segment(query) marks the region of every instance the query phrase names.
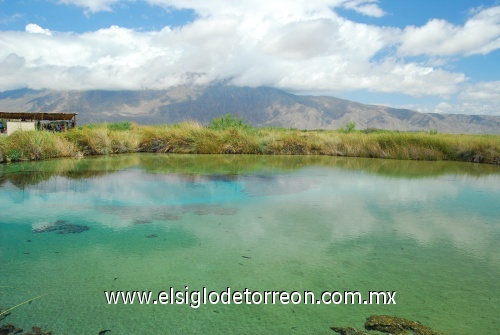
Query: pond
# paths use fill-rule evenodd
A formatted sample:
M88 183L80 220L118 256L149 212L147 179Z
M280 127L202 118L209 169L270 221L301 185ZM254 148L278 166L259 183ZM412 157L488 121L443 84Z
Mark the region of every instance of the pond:
M306 156L217 156L134 154L126 155L0 165L0 311L39 296L39 298L14 309L0 324L9 323L29 330L33 324L57 334L87 335L109 330L114 334L331 334L330 326L363 327L366 317L375 314L394 315L417 321L443 333L457 335L498 333L500 325L500 168L496 166L449 162L426 162ZM107 304L105 291L152 291L155 298L160 291L170 292L171 288L195 299L194 291L242 291L313 292L317 300L323 292L358 291L366 299L370 291L392 292L394 298L386 304L280 303L193 304L193 300L170 304Z

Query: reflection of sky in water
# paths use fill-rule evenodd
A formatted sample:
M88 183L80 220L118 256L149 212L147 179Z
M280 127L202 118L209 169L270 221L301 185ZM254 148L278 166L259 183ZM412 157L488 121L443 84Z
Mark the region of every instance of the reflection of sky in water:
M92 205L129 205L166 204L213 201L217 201L226 197L230 194L238 194L237 185L219 181L210 182L191 180L173 175L148 174L138 170L129 170L109 174L103 177L80 180L69 180L65 178L54 178L30 188L29 194L24 194L23 200L25 204L33 198L48 202L56 200L68 203L76 202Z
M239 174L231 173L181 174L177 172L145 172L135 160L121 171L102 172L86 178L72 179L64 174L48 176L36 183L24 183L20 178L16 181L25 187L16 187L6 178L0 189L0 253L5 261L3 274L8 285L20 282L41 293L55 285L65 290L26 308L48 305L49 312L61 300L68 304L67 294L80 294L79 288L88 292L81 306L75 307L85 324L109 312L123 325L125 317L141 317L162 328L181 319L182 310L162 314L158 319L147 309L138 310L126 309L105 310L105 306L96 304L92 291L101 298L102 290L111 287L135 289L165 288L167 284L198 286L245 285L268 289L397 289L402 301L395 310L408 316L431 317L437 314L439 321L453 329L457 313L467 313L468 302L457 299L456 284L462 289L473 287L465 296L486 299L500 269L500 214L497 203L500 198L500 174L488 174L481 176L448 173L424 178L389 177L356 169L308 165L293 170L259 168ZM331 309L312 308L301 315L299 306L292 306L297 313L281 308L240 311L232 306L228 311L228 333L235 332L234 323L258 316L274 325L277 318L286 323L289 316L304 318L303 331L314 318L315 326L332 317ZM58 220L91 227L80 234L59 235L55 232L32 233L31 229L52 223ZM207 314L199 314L189 323L221 327L211 308ZM478 299L474 316L495 314L495 302L490 300L485 304ZM344 318L363 319L367 310L358 307L354 310L336 309L336 313ZM429 301L436 291L452 301ZM390 313L394 310L370 309L370 313ZM23 301L31 297L16 297L11 300ZM65 287L68 281L80 286ZM81 334L93 333L82 328ZM287 156L279 166L286 166ZM82 310L90 311L84 318ZM112 328L118 334L119 325ZM400 170L397 162L390 162ZM330 320L324 330L329 331ZM39 278L34 283L30 276Z
M410 238L423 245L450 242L456 247L479 258L487 259L500 266L500 249L497 244L500 237L500 210L496 201L500 198L500 177L470 178L448 176L441 178L436 178L412 180L387 178L349 172L308 169L300 172L300 177L276 176L283 183L294 183L297 178L300 186L306 176L311 176L311 183L307 186L315 185L317 189L311 191L312 187L301 185L303 193L287 198L282 210L277 210L277 206L261 207L261 215L267 218L273 218L265 223L256 220L251 223L256 234L263 235L269 228L267 222L280 222L286 212L291 219L301 218L304 223L314 224L314 229L328 235L331 242L352 241L356 239L384 234L402 238ZM316 238L324 241L325 235ZM280 181L274 181L273 185L279 185ZM303 234L311 233L304 229Z
M193 204L222 204L230 200L237 201L245 198L245 194L241 193L242 184L204 178L187 178L175 175L168 175L150 174L137 170L128 170L88 179L73 180L62 177L53 177L34 186L29 186L22 190L6 185L1 189L0 196L4 218L9 218L10 222L16 223L38 225L64 218L76 218L80 215L95 217L101 213L110 213L106 208L115 208L114 214L128 214L132 210L136 215L132 217L132 221L124 221L122 217L98 216L104 226L121 227L133 224L133 219L143 219L149 215L152 207L156 209L155 215L168 215L167 211L158 212L158 208L165 208L175 206Z
M494 253L500 232L500 211L496 202L500 197L500 178L496 176L476 177L448 175L424 179L389 178L353 171L311 167L294 172L258 174L248 174L237 176L185 176L174 174L150 174L138 169L131 169L92 178L75 180L56 176L38 184L21 189L5 184L0 191L2 219L14 223L38 225L64 218L78 219L88 211L95 221L109 227L123 227L160 220L178 220L184 213L203 214L204 208L182 210L178 207L191 204L219 206L219 214L236 214L230 208L263 197L264 203L259 206L260 216L267 219L247 222L254 234L260 235L273 228L268 222L278 222L287 213L296 213L297 217L311 211L315 225L325 225L324 230L333 241L347 240L391 230L397 235L413 239L423 245L447 238L457 247L498 260Z

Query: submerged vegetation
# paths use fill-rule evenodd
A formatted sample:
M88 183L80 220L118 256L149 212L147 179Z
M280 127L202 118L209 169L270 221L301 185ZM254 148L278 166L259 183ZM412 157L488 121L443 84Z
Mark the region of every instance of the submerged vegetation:
M473 135L443 134L435 132L404 132L379 130L361 131L355 129L355 123L350 123L340 130L322 130L312 131L278 128L255 128L234 117L228 115L214 120L206 127L194 122L187 122L170 125L141 126L128 122L109 124L95 124L83 126L61 133L54 133L46 131L34 131L16 132L8 137L4 136L0 137L0 162L35 160L86 155L101 155L138 152L206 154L251 154L274 155L318 155L381 158L406 160L459 161L494 164L500 165L500 135Z
M365 330L375 330L379 332L384 333L400 335L409 334L409 332L416 335L438 335L442 334L420 323L395 316L381 315L371 315L366 319L365 326ZM338 327L334 326L330 328L337 333L343 335L371 335L372 333L350 327Z

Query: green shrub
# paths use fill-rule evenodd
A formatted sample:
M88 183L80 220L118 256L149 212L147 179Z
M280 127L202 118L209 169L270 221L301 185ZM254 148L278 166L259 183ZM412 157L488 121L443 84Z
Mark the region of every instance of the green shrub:
M124 131L131 130L134 128L135 124L131 122L127 121L123 121L125 122L110 123L94 124L88 124L81 126L77 127L78 130L91 129L91 130L98 129L107 128L108 130L117 131Z
M209 129L216 130L238 129L249 130L253 128L251 125L243 123L242 119L233 117L231 114L225 114L227 115L221 117L212 119L212 120L208 127Z
M108 124L108 129L114 131L125 131L132 130L133 126L134 125L130 122L126 121L124 122L114 123Z
M350 121L342 128L338 130L341 132L346 133L350 133L354 131L355 131L356 126L356 122L354 121Z

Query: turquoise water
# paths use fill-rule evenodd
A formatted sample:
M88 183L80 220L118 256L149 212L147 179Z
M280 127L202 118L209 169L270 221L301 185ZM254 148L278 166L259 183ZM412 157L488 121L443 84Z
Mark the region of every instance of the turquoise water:
M395 315L418 321L446 334L494 334L499 332L500 298L500 167L446 162L412 162L326 157L198 156L173 156L143 154L4 165L0 166L0 310L38 296L44 296L19 307L0 323L11 323L27 329L37 325L56 334L96 334L107 328L115 334L333 334L329 326L350 326L362 328L365 318L373 314ZM186 305L107 305L103 291L110 290L185 290L186 285L191 290L263 290L312 291L319 294L324 291L396 291L396 305L234 305L203 305L196 309ZM89 227L79 233L60 234L58 230L40 232L58 221L65 224Z

